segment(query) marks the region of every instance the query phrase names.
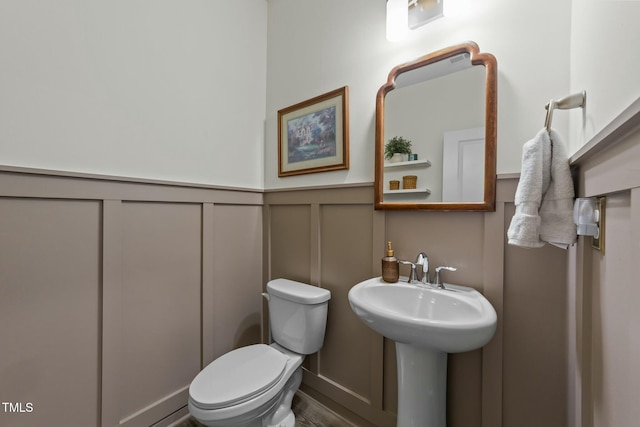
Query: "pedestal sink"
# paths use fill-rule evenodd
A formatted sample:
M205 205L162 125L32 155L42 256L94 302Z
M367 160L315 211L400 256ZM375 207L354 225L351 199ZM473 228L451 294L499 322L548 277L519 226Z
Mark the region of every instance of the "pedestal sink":
M398 404L397 427L446 427L446 383L447 353L464 352L479 348L487 344L495 332L497 318L495 310L485 297L473 288L445 284L446 289L438 289L428 285L403 283L387 284L379 277L356 284L349 292L348 298L353 311L373 330L396 342L398 378Z

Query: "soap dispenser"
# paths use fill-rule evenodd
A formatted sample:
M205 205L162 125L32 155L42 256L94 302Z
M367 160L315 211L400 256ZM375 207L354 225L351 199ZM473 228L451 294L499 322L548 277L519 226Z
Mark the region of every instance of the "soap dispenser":
M386 256L382 258L382 279L386 282L391 283L396 283L399 279L399 264L398 260L394 255L394 251L392 247L392 243L390 240L387 244Z

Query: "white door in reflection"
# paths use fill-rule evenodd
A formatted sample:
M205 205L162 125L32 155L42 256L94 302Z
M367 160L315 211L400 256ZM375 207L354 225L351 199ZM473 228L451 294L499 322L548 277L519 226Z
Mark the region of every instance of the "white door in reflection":
M485 131L483 127L445 132L443 148L443 181L442 194L443 202L478 202L484 200L484 173Z

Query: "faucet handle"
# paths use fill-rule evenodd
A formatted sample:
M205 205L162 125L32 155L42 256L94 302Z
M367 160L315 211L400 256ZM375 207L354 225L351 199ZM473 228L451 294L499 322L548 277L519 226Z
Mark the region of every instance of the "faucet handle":
M417 279L416 268L416 264L410 261L400 260L399 259L399 263L406 265L410 265L411 269L410 274L408 278L408 283L413 283L418 280Z
M446 266L440 266L435 268L435 277L433 285L437 286L439 288L444 289L444 285L442 283L440 276L440 271L442 270L455 271L457 270L457 268Z

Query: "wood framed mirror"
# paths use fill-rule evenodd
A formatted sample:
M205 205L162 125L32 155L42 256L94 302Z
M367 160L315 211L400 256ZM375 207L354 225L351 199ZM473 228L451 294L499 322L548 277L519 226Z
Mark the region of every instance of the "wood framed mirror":
M375 158L375 209L415 209L457 211L494 211L496 190L497 124L497 67L495 57L488 53L480 53L479 48L474 42L467 42L425 55L414 61L396 66L389 73L387 82L378 90L376 101ZM385 149L392 139L411 141L411 154L391 157L391 153Z

